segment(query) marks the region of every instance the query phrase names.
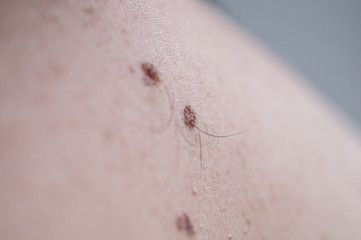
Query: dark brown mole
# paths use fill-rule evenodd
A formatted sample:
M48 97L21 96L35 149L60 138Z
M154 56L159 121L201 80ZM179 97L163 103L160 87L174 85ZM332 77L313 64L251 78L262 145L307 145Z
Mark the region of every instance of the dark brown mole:
M143 71L146 76L146 78L144 78L146 85L155 85L159 83L161 81L157 70L153 64L147 63L143 63L142 62L141 67Z
M178 231L182 231L184 230L189 237L192 237L195 233L195 231L192 223L189 217L186 213L183 213L183 214L177 217L176 222L177 229Z
M194 228L192 223L188 215L184 213L183 216L184 221L185 225L185 230L189 236L191 236L195 234Z
M196 125L196 114L195 112L190 105L186 105L183 112L184 117L184 121L185 125L189 127L190 129L195 128L197 129L204 134L205 134L211 137L221 138L225 138L234 136L242 134L250 128L250 126L247 128L239 132L231 134L223 135L217 135L211 134L204 130L203 130Z
M184 121L185 125L192 129L192 127L193 129L196 123L196 114L190 105L186 105L184 109Z

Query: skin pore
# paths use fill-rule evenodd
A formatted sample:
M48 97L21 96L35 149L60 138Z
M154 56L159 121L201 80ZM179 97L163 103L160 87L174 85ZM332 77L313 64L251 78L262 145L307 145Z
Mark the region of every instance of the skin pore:
M280 64L243 31L237 29L201 2L190 0L55 1L45 0L3 1L0 11L0 191L0 239L255 239L361 239L361 144L353 129L307 86ZM187 104L196 112L198 128L215 135L236 132L251 125L251 129L238 136L219 139L202 135L202 169L199 161L198 130L185 125L183 115Z

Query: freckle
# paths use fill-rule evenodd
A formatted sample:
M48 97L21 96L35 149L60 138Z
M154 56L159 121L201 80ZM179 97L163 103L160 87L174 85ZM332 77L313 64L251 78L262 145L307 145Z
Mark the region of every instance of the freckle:
M178 231L182 231L184 228L183 222L183 218L182 216L178 216L176 219L176 226Z
M62 78L64 75L66 71L66 67L63 65L55 63L50 63L49 66L49 70L50 70L52 75L56 78Z
M94 8L90 7L86 7L84 10L84 11L86 14L90 14L94 13L95 9L94 11Z
M78 101L86 100L89 96L89 93L86 91L78 91L80 92L76 92L74 95L75 99Z
M68 125L70 130L73 131L77 130L79 128L79 124L77 120L73 118L69 119L68 120Z
M263 200L265 199L261 200L259 206L261 210L265 210L266 208L265 200Z
M104 138L107 142L111 142L113 140L114 136L114 134L108 129L104 129L103 134Z
M117 98L115 100L114 98L113 104L117 107L122 107L123 105L121 99Z
M321 240L328 240L329 238L327 234L323 234L321 237Z
M135 72L134 68L131 66L129 66L129 70L131 74L134 74Z
M160 79L158 72L154 65L149 63L142 63L141 66L142 69L145 75L145 76L144 80L146 85L155 85L159 84L161 80Z
M303 215L303 210L301 208L297 208L296 211L296 213L299 217Z
M186 233L190 236L193 236L195 233L193 225L188 215L184 213L183 216L185 228Z
M246 171L247 165L246 161L243 157L241 163L241 167L244 171L245 169Z
M251 222L249 218L246 218L246 223L249 227L251 224Z
M40 93L34 94L34 101L39 104L49 105L47 104L52 103L52 99L53 100L51 95L47 93L42 92L38 92Z
M42 17L44 20L44 22L55 24L59 22L59 18L57 16L45 15L46 14L42 15Z

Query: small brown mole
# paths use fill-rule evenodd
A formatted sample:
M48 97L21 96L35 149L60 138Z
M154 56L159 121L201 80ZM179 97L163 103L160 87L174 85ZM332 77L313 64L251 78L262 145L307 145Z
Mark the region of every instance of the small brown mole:
M184 116L184 121L185 125L189 127L190 129L194 128L194 127L196 123L196 114L195 112L190 105L186 105L183 112Z
M146 85L155 85L160 83L161 81L157 70L153 64L149 63L143 63L142 62L141 67L143 71L146 76L144 79Z
M186 213L182 213L184 214L180 215L176 218L176 222L177 230L180 231L185 231L186 234L190 237L191 237L195 235L195 231L192 223L189 217Z

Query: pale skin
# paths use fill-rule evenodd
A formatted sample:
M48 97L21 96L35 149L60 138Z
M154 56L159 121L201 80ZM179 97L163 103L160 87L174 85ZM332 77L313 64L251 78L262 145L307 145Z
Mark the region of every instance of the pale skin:
M0 13L0 239L265 239L361 239L361 142L355 130L298 77L291 73L244 32L236 28L200 2L188 0L120 1L2 1ZM191 105L197 115L197 126L214 134L231 134L252 127L241 135L219 139L212 138L186 126L182 118L185 105ZM160 83L153 85L146 84L141 63L152 63L159 73ZM199 135L202 141L202 159L200 159Z

